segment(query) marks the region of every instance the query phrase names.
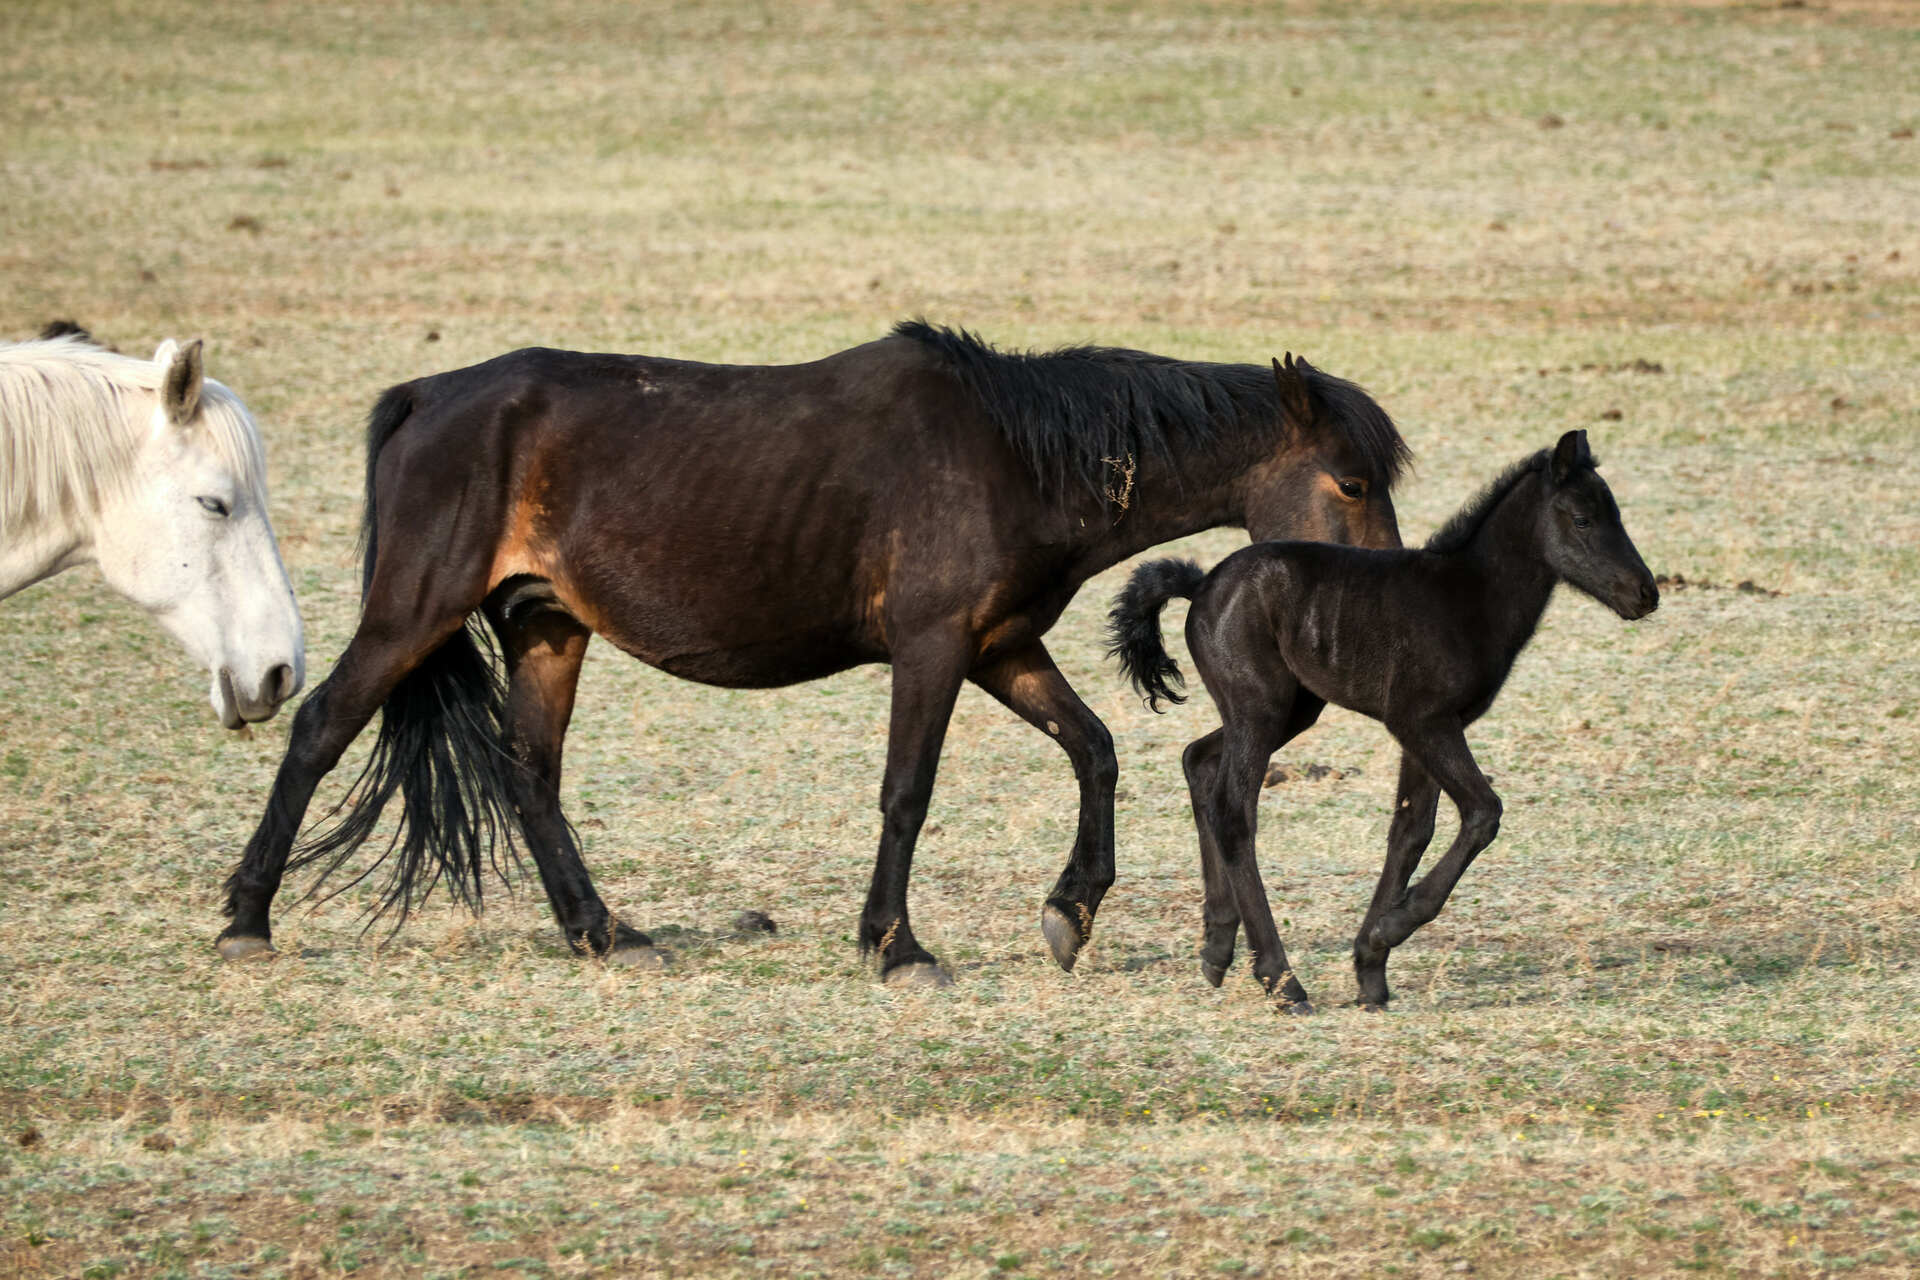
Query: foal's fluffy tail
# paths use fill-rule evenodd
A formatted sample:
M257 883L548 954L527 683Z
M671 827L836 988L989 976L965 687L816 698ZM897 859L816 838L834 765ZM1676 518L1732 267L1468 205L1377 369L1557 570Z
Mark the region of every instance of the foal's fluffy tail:
M330 824L295 848L289 866L320 865L315 890L373 834L387 805L398 793L402 808L396 829L373 864L325 896L350 888L392 860L376 916L397 908L396 929L444 878L457 899L478 912L488 865L506 879L518 857L514 842L521 830L513 791L523 768L505 749L506 691L492 637L477 614L419 662L389 693L381 708L377 738L367 764ZM388 390L369 416L364 534L364 583L371 584L378 553L375 473L380 451L403 426L415 407L408 386Z
M1109 616L1110 654L1118 659L1124 673L1156 712L1162 699L1178 704L1186 698L1171 686L1184 686L1183 676L1164 648L1160 620L1161 611L1171 597L1192 598L1206 576L1198 564L1190 560L1164 559L1138 566L1117 598Z

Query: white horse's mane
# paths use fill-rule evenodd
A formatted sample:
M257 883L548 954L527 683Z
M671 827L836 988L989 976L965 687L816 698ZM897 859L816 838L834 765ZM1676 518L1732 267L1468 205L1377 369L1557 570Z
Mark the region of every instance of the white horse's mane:
M166 370L150 361L109 351L75 335L0 346L0 535L58 513L92 512L134 480L134 460L150 429ZM265 503L265 459L257 429L242 401L223 385L208 377L202 383L199 414L191 427L222 463Z

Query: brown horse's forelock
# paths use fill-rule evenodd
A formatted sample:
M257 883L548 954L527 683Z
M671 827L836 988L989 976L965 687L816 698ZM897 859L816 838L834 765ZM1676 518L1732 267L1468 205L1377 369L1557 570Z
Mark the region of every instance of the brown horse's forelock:
M1024 460L1043 490L1059 495L1075 484L1103 497L1117 458L1172 460L1176 449L1211 449L1254 434L1265 440L1276 435L1282 425L1273 370L1264 366L1187 361L1125 348L1074 346L1043 353L1002 352L972 334L916 319L899 323L892 332L925 345L937 355ZM1388 415L1357 384L1308 368L1309 391L1376 480L1391 486L1402 472L1411 454Z

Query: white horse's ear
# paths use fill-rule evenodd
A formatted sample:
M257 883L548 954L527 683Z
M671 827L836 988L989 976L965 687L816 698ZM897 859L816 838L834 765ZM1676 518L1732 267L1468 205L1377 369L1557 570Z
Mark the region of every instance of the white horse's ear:
M162 401L168 420L175 425L184 425L192 420L199 406L203 381L202 341L196 339L182 347L169 340L162 343L155 356L155 364L165 363L166 371L163 382Z

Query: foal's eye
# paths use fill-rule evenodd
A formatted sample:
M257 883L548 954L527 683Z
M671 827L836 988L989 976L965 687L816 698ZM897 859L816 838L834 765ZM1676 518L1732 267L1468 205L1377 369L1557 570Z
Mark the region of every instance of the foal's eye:
M1350 479L1342 479L1337 481L1337 487L1342 496L1351 500L1358 500L1364 496L1364 486L1358 481Z
M217 517L224 518L230 515L230 509L225 501L214 497L202 496L197 499L200 506L209 513Z
M1585 516L1579 515L1573 516L1573 523L1575 528L1584 529L1590 527L1591 523L1590 519Z

